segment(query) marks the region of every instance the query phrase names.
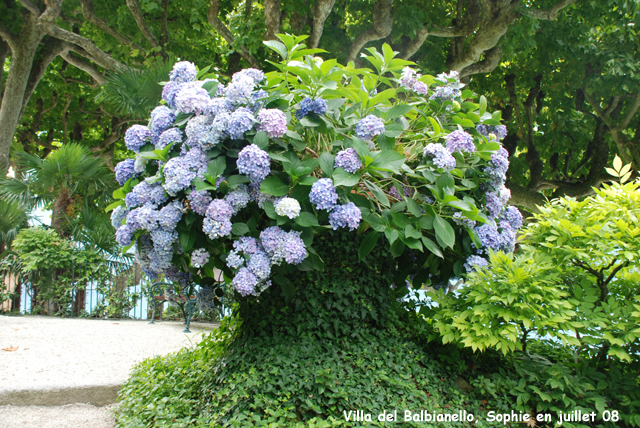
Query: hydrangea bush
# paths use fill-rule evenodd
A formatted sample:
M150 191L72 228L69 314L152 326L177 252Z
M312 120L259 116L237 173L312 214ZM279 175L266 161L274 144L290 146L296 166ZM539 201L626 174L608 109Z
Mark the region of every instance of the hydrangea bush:
M522 219L516 208L505 207L510 195L504 184L509 155L499 142L507 134L498 112L488 113L486 99L463 87L455 72L434 76L418 74L411 62L399 59L387 44L380 53L371 48L365 58L373 67L360 69L311 56L324 51L304 48L304 37L280 36L281 40L265 43L283 58L272 73L251 69L240 70L227 83L186 61L176 63L164 87L162 104L152 111L148 125L134 125L126 132L125 143L135 156L116 165L116 176L122 188L115 192L112 218L119 244L133 248L140 266L151 279L162 275L177 283L211 285L216 268L241 296L259 296L267 287L291 285L285 276L293 270L323 270L323 261L314 248L314 238L328 230L343 229L364 237L358 253L362 259L384 238L397 262L394 284L436 285L486 264L488 250L512 251Z

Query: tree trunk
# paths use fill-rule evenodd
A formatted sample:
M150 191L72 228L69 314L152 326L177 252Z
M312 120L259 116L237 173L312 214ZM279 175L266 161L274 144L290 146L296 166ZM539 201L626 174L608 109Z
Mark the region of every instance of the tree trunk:
M36 27L37 17L27 14L24 19L22 31L17 37L14 43L10 44L12 50L10 68L3 96L3 101L0 110L0 155L0 176L5 176L8 169L11 144L21 116L25 93L31 72L36 52L44 34Z
M64 237L65 233L63 229L66 222L66 212L72 201L66 194L61 194L55 201L52 208L52 218L51 227L58 232L60 237Z

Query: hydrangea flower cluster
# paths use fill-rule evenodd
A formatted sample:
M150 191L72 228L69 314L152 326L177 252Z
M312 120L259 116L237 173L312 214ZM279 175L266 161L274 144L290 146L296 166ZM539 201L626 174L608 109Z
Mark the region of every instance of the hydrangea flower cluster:
M134 168L135 163L135 159L127 159L120 162L116 165L115 170L115 175L116 179L121 186L127 181L131 178L136 176L137 174Z
M507 134L507 130L506 126L502 125L495 125L497 126L482 124L476 125L476 129L482 136L489 137L492 133L498 142L505 138Z
M379 135L384 132L385 128L384 123L381 119L374 115L369 115L364 118L360 120L357 124L355 128L355 132L357 137L365 141L371 141L375 136Z
M199 248L194 250L191 256L191 266L196 268L200 268L209 262L210 255L205 248Z
M275 109L263 109L258 113L257 118L261 125L258 130L265 131L270 138L278 138L284 136L287 130L286 123L286 116L281 110Z
M252 144L242 149L238 156L238 159L236 163L240 173L248 176L252 183L258 183L264 180L270 172L270 161L269 154L254 144Z
M151 140L152 133L147 126L141 125L133 125L126 131L124 139L127 148L133 152L138 153L141 147Z
M446 146L447 150L451 153L458 151L462 153L474 153L476 150L476 148L471 135L464 131L456 130L446 136Z
M338 200L338 196L334 187L332 179L328 178L322 178L315 182L312 186L309 196L310 202L315 205L316 208L320 210L331 210Z
M424 150L424 156L430 155L429 156L433 157L433 161L435 165L439 168L441 168L445 171L450 171L456 167L456 160L448 149L440 144L436 143L429 143Z
M339 228L349 228L349 230L353 230L357 229L362 218L362 214L360 210L352 201L344 205L336 205L330 213L329 216L329 223L335 231Z
M334 164L334 168L342 168L346 171L350 173L354 173L362 166L362 162L354 148L348 148L337 153L335 159Z
M419 80L422 75L415 73L417 72L409 67L405 67L402 72L401 80L400 82L403 87L407 89L411 90L415 92L419 95L426 95L428 92L428 85L423 82Z
M296 118L299 120L309 115L313 117L321 116L326 112L327 108L326 101L321 98L313 100L311 98L307 97L300 102L300 109L296 111Z
M299 203L296 199L288 197L283 197L274 204L275 211L278 215L282 216L286 216L291 219L293 219L299 216L301 209L301 207Z

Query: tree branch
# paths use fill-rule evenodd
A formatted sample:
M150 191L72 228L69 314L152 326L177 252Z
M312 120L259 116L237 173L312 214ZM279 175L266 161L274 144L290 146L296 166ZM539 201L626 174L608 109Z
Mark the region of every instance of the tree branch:
M162 0L161 7L162 7L161 22L161 33L160 42L163 47L168 43L169 39L169 33L167 24L168 18L168 6L171 0Z
M537 113L536 112L534 103L541 88L542 73L535 77L535 84L530 90L527 98L523 104L527 121L527 149L526 160L529 166L530 174L530 181L528 187L533 189L537 189L542 180L542 176L544 168L544 164L541 159L535 143L534 134L534 117Z
M264 40L277 40L276 34L280 32L281 11L280 4L280 0L264 0L264 5L265 25L267 30L264 36Z
M544 195L536 191L509 181L505 185L511 190L511 197L508 204L524 207L529 211L535 213L539 213L540 211L538 207L544 205L548 200Z
M0 24L0 38L2 38L11 48L13 51L16 47L17 42L16 37L14 34L12 34L10 30L1 23Z
M484 53L484 59L465 68L460 72L460 79L474 74L483 73L488 73L492 71L499 65L502 55L502 50L500 46L495 46Z
M219 18L220 0L210 0L210 6L207 17L210 25L224 38L226 42L248 62L253 68L259 68L260 66L257 60L245 46L239 45L235 46L235 38L231 32Z
M549 20L551 21L556 20L559 12L566 7L576 2L576 0L562 0L551 8L547 10L535 10L527 9L525 13L530 16L537 19L542 20Z
M0 81L0 107L1 107L3 95L3 90L4 64L6 59L10 52L10 48L8 44L0 39L0 66Z
M29 0L18 0L18 2L30 12L37 17L41 15L41 12L38 6L34 3Z
M374 40L378 40L387 37L391 33L393 22L393 17L392 10L393 0L376 0L374 4L373 17L373 27L365 31L356 37L349 49L346 60L347 62L354 61L360 51L364 46L367 43Z
M332 9L335 3L335 0L318 0L312 9L312 15L313 17L311 34L309 40L309 48L317 48L324 29L324 24ZM300 30L301 32L303 25L302 23Z
M68 52L61 55L64 60L75 67L85 72L90 75L95 82L95 84L89 86L93 88L102 85L107 82L104 77L95 66L85 59L75 55L73 52Z
M99 65L111 70L116 70L125 67L99 48L89 39L61 28L54 24L56 18L59 16L63 0L47 0L48 7L39 19L38 26L49 35L56 38L81 47L91 55Z
M146 22L140 8L139 0L126 0L126 3L133 16L136 21L138 27L144 36L153 48L161 48L161 47L156 37L154 36Z
M144 54L145 50L128 38L107 25L107 23L98 17L95 13L92 0L80 0L83 15L85 19L110 35L125 45L130 46Z
M26 107L38 84L44 75L51 62L59 55L65 52L68 48L66 43L54 38L45 36L42 43L43 47L39 54L39 59L34 62L31 69L27 85L24 93L21 114L21 118L24 113Z

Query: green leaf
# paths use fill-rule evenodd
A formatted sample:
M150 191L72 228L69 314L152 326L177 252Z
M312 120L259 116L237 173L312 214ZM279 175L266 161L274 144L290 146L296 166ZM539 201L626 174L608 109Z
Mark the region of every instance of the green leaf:
M224 156L220 156L210 161L207 167L207 173L211 175L214 179L214 180L224 173L224 171L226 168L226 162Z
M385 193L375 184L369 181L365 180L364 182L366 186L373 195L378 202L387 207L391 206L390 205L389 201Z
M421 238L423 243L427 249L438 257L443 258L444 258L444 256L437 244L430 239L424 236Z
M403 241L398 239L393 244L390 249L391 254L395 257L401 256L406 247Z
M366 235L361 244L358 252L359 260L363 259L369 254L376 244L380 236L381 235L377 232L373 230Z
M342 168L337 168L333 173L333 181L335 187L342 186L350 187L355 185L359 182L361 178L359 174L351 174L347 172Z
M299 181L300 186L301 185L305 185L309 186L313 185L317 180L318 182L318 178L313 176L307 176L303 178Z
M278 216L275 211L274 205L272 201L264 201L263 204L263 209L268 217L275 220L279 217Z
M126 195L124 191L121 189L117 189L113 192L112 197L115 199L125 199Z
M332 176L334 168L334 163L335 159L333 155L328 152L323 152L320 156L319 161L319 165L322 170L328 177Z
M241 236L246 234L249 233L249 229L247 225L245 223L237 222L239 223L234 223L232 226L232 233L237 236Z
M241 184L248 183L250 182L249 178L243 175L234 175L229 177L225 180L230 188L233 189L241 185Z
M287 59L288 54L287 47L282 43L274 40L270 40L268 41L263 41L263 44L278 53L282 58L283 59Z
M265 150L266 150L269 144L269 138L266 132L264 131L259 131L254 137L253 139L253 143L257 145L260 149Z
M289 300L295 297L296 291L294 284L286 277L282 275L273 275L272 278L274 282L280 286L284 296L288 300Z
M305 116L299 120L300 124L306 127L316 127L321 126L322 122L318 120L309 118L310 117Z
M295 223L303 227L318 226L319 226L318 220L314 214L309 212L301 212L299 216L294 219Z
M378 154L371 165L371 167L376 169L394 172L396 174L400 174L400 167L404 164L405 160L405 156L402 154L395 151L383 151Z
M261 184L260 189L261 193L269 194L275 196L283 196L289 194L289 186L281 181L277 176L273 176L265 179Z
M487 105L487 101L485 96L483 94L481 97L480 95L479 106L479 116L482 116L486 111Z
M197 236L197 232L193 230L189 231L191 232L184 232L179 234L180 246L181 246L183 251L187 252L191 250L196 240Z
M125 203L124 200L119 200L112 203L105 208L105 212L108 212Z
M413 106L407 105L396 105L390 109L386 114L386 119L389 120L399 117L404 115L413 109Z
M434 225L436 236L443 243L448 247L452 248L455 243L455 234L453 229L451 225L444 219L438 215L436 215L434 221Z

